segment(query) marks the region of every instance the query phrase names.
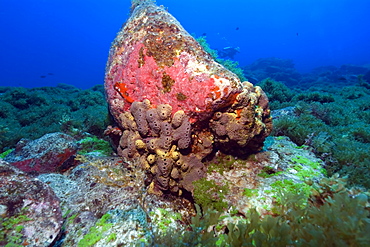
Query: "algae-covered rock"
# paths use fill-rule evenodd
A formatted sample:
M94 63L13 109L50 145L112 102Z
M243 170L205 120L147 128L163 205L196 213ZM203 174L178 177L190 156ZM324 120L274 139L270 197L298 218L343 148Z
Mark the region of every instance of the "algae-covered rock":
M221 203L224 209L232 207L245 215L250 209L255 208L261 214L269 214L274 207L281 202L279 198L280 193L293 193L304 196L306 202L313 192L312 184L321 180L325 175L325 169L323 169L323 162L314 156L314 154L303 146L298 146L293 143L284 137L273 138L269 136L266 146L266 150L250 156L246 159L236 159L232 156L219 153L208 164L209 169L204 181L206 183L212 182L215 187L220 186L214 201L208 199L213 197L209 191L202 189L203 184L197 182L195 193L196 202L203 204L209 204L202 206L217 208Z
M75 139L67 134L58 132L47 134L40 138L32 141L23 139L19 141L14 151L13 151L5 157L5 161L9 162L12 165L26 172L40 174L38 173L60 172L69 168L73 165L73 157L77 152L78 147Z
M0 160L0 246L50 246L60 233L63 223L61 211L59 203L59 199L51 188L46 184L37 179L33 178L2 160Z

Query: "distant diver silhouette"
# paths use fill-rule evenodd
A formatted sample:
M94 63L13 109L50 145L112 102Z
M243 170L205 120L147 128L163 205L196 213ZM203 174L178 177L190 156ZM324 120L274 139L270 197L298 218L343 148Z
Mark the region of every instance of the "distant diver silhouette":
M218 51L219 56L222 58L229 58L233 59L236 54L241 52L239 47L234 47L228 46L230 47L224 47L223 49L219 50Z

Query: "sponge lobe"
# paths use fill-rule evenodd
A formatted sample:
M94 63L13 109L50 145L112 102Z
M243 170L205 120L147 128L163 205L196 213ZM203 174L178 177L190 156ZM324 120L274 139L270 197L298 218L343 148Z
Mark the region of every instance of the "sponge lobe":
M172 119L172 124L174 128L178 128L183 122L185 117L186 116L184 111L182 110L178 110L180 111L175 112Z
M161 129L161 122L158 114L156 109L154 107L153 109L149 109L146 113L146 119L149 125L153 135L156 136L157 133L158 135Z
M172 107L170 105L166 104L161 104L157 106L157 111L159 116L161 120L165 120L169 119L170 115L171 117Z
M272 121L270 115L270 111L268 107L268 100L266 96L259 87L254 87L249 83L244 83L244 91L238 95L233 105L225 112L216 112L211 120L209 125L214 135L214 140L216 145L221 151L238 155L245 155L260 151L263 146L263 141L272 130Z
M179 142L178 143L178 147L181 149L185 149L188 148L191 142L191 125L189 121L188 117L184 116L182 118L182 122L178 128L174 130L173 136L175 141Z
M193 180L200 178L199 172L192 171L193 167L199 170L205 169L200 159L191 154L192 158L186 157L190 155L182 151L191 147L191 140L192 126L184 111L175 112L171 119L172 107L166 104L162 104L155 107L150 104L149 99L142 102L133 102L129 112L122 113L120 117L122 127L124 128L117 151L119 155L129 159L140 157L141 166L147 171L149 176L152 180L149 187L149 191L159 195L166 191L178 194L182 193L181 189L191 189Z
M148 122L146 120L146 113L150 106L150 104L148 105L147 103L141 102L133 102L130 108L130 111L135 120L135 121L137 124L139 133L144 136L145 136L148 134L149 128Z

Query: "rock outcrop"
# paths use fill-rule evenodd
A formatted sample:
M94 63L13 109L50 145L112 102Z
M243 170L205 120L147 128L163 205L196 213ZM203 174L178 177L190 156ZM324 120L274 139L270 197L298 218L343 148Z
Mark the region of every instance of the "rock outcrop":
M192 36L187 33L177 20L162 7L157 6L151 1L133 1L131 16L119 32L112 45L106 69L105 88L110 111L117 123L120 130L113 132L120 135L116 144L118 154L128 159L140 159L142 167L146 169L151 180L149 191L156 194L167 192L181 194L184 189L192 193L193 187L192 182L203 177L207 169L202 162L204 158L218 150L240 156L261 150L264 139L271 133L272 125L267 97L261 89L248 82L241 82L237 76L215 61L211 57ZM113 135L112 127L106 133Z

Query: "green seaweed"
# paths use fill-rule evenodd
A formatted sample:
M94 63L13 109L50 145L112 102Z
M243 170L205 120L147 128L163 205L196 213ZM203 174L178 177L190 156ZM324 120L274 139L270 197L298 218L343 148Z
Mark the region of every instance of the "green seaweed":
M155 216L154 211L151 212L153 217L155 217L154 219L151 219L155 221L158 228L162 231L166 231L169 227L169 225L175 221L180 220L182 218L180 213L178 213L172 212L162 208L158 208L159 213L158 217L156 217Z
M247 197L251 197L257 195L258 195L258 191L257 189L253 189L245 188L243 191L243 195Z
M223 59L219 58L215 60L226 68L238 76L238 77L242 82L247 80L242 69L239 67L239 63L236 61L235 61L228 59Z
M287 194L301 195L303 199L299 202L302 206L306 204L307 204L309 196L311 195L311 192L312 188L308 184L301 182L295 182L291 180L285 179L283 180L279 180L271 184L271 190L265 190L266 194L268 192L273 194L274 199L275 198L276 202L278 205L282 205L282 199L283 195Z
M67 219L67 221L70 225L78 215L78 213L74 214Z
M276 81L270 78L266 78L259 83L258 84L264 91L269 99L270 103L270 108L272 109L276 109L281 108L281 104L284 102L290 102L294 94L286 85L281 82Z
M295 115L286 116L282 116L274 120L274 129L272 134L276 136L286 136L299 146L303 145L307 146L326 163L325 168L329 177L338 172L343 176L348 176L348 185L355 185L370 188L370 154L368 151L370 148L370 89L352 86L333 90L324 93L320 96L316 88L311 95L309 100L300 95L286 102L295 105ZM273 104L280 102L273 97L269 98ZM311 91L309 90L299 91L302 95Z
M259 174L256 174L260 177L267 178L278 175L282 174L282 172L278 172L273 168L269 166L265 166L265 168L264 166Z
M107 238L107 242L106 240L107 243L113 241L115 241L117 238L117 234L115 233L111 233Z
M21 243L23 242L22 237L23 239L23 234L22 232L24 228L23 223L32 220L32 219L28 217L24 214L27 209L28 208L23 208L20 214L15 215L11 217L0 217L0 243L6 243L6 247L15 246L22 246ZM14 229L16 231L11 231Z
M208 43L207 40L206 36L201 36L197 38L196 37L196 41L202 46L205 51L211 55L213 59L217 59L218 58L218 54L217 50L212 49Z
M108 213L106 214L105 214L96 222L95 226L91 227L86 235L84 235L82 239L78 242L78 247L85 247L92 246L98 242L104 237L104 233L110 228L111 228L113 224L112 223L108 223L108 221L111 217L112 216Z
M6 156L14 150L15 149L9 149L1 153L0 154L0 158L2 158L2 159L6 157L4 156Z
M237 161L232 155L227 155L221 154L218 156L210 162L209 161L207 167L207 171L208 173L212 173L214 171L220 173L222 176L224 172L227 171L231 170L235 165Z
M153 246L164 247L171 246L175 247L190 246L215 246L218 239L212 232L208 231L209 227L216 225L219 221L221 213L218 212L212 209L201 208L199 205L195 204L197 214L191 218L191 223L189 226L189 230L175 230L170 228L163 234L159 234L158 232L154 232L153 239Z
M92 152L97 153L101 155L109 156L112 152L112 148L109 142L106 141L95 136L89 136L85 138L78 141L78 144L80 144L80 150L77 152L80 154L85 155Z
M370 230L369 212L365 208L361 198L352 198L345 192L339 192L325 199L323 205L317 207L311 204L301 204L307 198L302 194L298 195L294 193L283 193L281 196L281 204L277 205L275 209L275 216L267 215L263 217L254 209L251 209L245 216L235 223L231 223L221 226L221 214L211 209L204 208L203 213L199 214L200 208L198 207L198 214L192 218L191 230L174 232L170 230L164 235L154 235L154 243L158 246L165 246L169 244L172 246L367 246L370 240L370 236L368 233ZM212 229L215 229L222 232L215 234Z
M112 120L109 119L107 104L104 97L104 90L102 85L98 85L88 90L82 90L72 86L64 84L59 84L55 87L26 88L16 87L6 87L0 95L0 152L14 146L21 138L36 139L48 133L59 132L64 132L75 136L85 132L98 136L102 136L106 127Z
M222 200L225 198L225 194L229 193L229 189L227 185L218 185L212 180L208 180L205 178L203 178L193 182L194 188L194 196L195 202L203 207L217 209L215 210L221 211L226 208L227 208L228 204L224 201Z

